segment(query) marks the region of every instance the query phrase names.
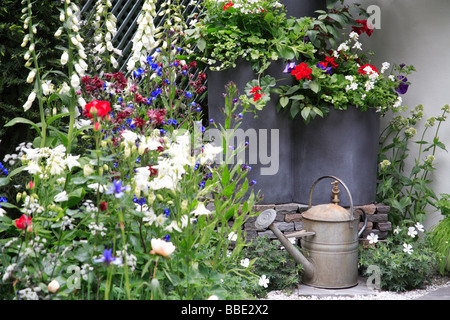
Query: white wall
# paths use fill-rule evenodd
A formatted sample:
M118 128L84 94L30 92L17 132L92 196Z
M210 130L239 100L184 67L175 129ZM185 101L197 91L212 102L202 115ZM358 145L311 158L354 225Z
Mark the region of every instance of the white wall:
M371 5L377 5L381 10L381 21L380 29L375 31L371 37L361 37L364 49L372 50L375 54L372 61L375 66L381 66L382 62L387 61L393 64L401 64L414 65L417 71L408 77L412 83L407 94L403 96L403 103L412 109L419 104L424 104L424 119L440 114L441 107L450 103L450 0L346 0L344 4L359 3L365 8ZM450 154L440 150L436 156L437 171L431 176L433 180L432 187L437 194L444 193L450 193ZM440 133L441 140L450 152L450 118L443 124ZM438 213L429 212L425 226L429 228L437 223L441 217ZM383 124L387 123L385 118ZM415 158L414 153L411 158Z

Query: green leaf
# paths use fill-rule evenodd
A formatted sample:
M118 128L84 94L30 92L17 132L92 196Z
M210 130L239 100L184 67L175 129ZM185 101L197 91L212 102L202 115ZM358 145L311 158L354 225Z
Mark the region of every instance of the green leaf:
M230 175L228 165L225 164L223 167L222 175L222 179L221 182L222 186L224 186L228 185L230 179Z
M287 97L281 97L280 99L280 103L281 107L285 108L289 102L289 98Z
M310 89L315 93L318 93L320 87L318 82L315 80L313 81L311 81L309 85Z
M10 180L8 177L4 177L0 178L0 187L1 187L5 186L9 184Z
M41 132L37 124L28 119L20 117L17 117L13 119L3 126L8 127L13 126L19 123L26 124L28 124L34 127L40 136Z
M197 43L197 46L199 50L203 52L205 50L206 46L206 44L207 44L205 39L204 38L200 38Z
M65 207L69 207L69 208L79 203L84 197L86 193L84 189L85 188L79 188L73 191L68 194L68 200L65 202L64 203Z
M311 109L310 107L305 107L301 112L301 114L303 118L303 119L307 120L310 117Z

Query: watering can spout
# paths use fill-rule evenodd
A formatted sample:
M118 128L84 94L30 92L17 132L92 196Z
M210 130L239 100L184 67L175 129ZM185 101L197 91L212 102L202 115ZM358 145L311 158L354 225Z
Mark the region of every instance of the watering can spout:
M270 229L275 235L293 258L295 262L302 265L304 270L304 277L310 279L314 278L314 265L292 244L289 240L273 223L276 217L276 213L274 209L269 209L262 212L258 217L255 223L256 227L261 230ZM306 232L302 235L314 235L314 232Z

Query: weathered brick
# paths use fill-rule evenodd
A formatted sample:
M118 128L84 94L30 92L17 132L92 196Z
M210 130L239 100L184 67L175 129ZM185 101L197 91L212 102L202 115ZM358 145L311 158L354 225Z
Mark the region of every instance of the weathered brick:
M378 214L388 214L390 210L390 206L383 204L376 204L376 210Z
M275 205L275 210L278 211L291 211L298 212L299 208L299 204L295 203L289 203L285 204L281 204Z
M370 205L357 206L353 207L355 208L353 209L360 208L365 211L365 212L367 215L371 215L375 213L377 209L376 205L374 204L368 204ZM361 214L361 212L362 211L358 210L356 212Z
M375 226L378 230L383 231L391 231L392 229L392 223L389 221L387 222L376 223L376 226Z
M281 232L294 231L294 223L279 222L275 222L274 224Z
M255 212L262 212L268 209L275 209L275 205L256 205L253 207Z
M284 221L287 222L298 222L302 221L302 215L299 213L295 213L293 214L286 214L284 217Z
M375 222L379 223L380 222L387 222L388 220L388 215L386 214L380 214L379 213L372 215L368 215L367 217L367 221L370 222Z
M367 222L365 230L371 230L373 227L373 222ZM364 223L365 222L360 222L359 225L359 229L361 229L363 227Z

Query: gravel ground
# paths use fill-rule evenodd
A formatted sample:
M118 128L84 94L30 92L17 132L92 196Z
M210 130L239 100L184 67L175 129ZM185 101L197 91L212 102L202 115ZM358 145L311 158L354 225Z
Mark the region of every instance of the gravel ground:
M375 290L374 294L366 295L334 295L326 296L322 295L318 296L313 295L307 296L298 295L297 291L286 293L282 291L272 291L268 293L267 297L262 300L414 300L441 288L450 288L450 277L435 277L425 289L408 291L408 292L399 293L386 291L379 291Z

